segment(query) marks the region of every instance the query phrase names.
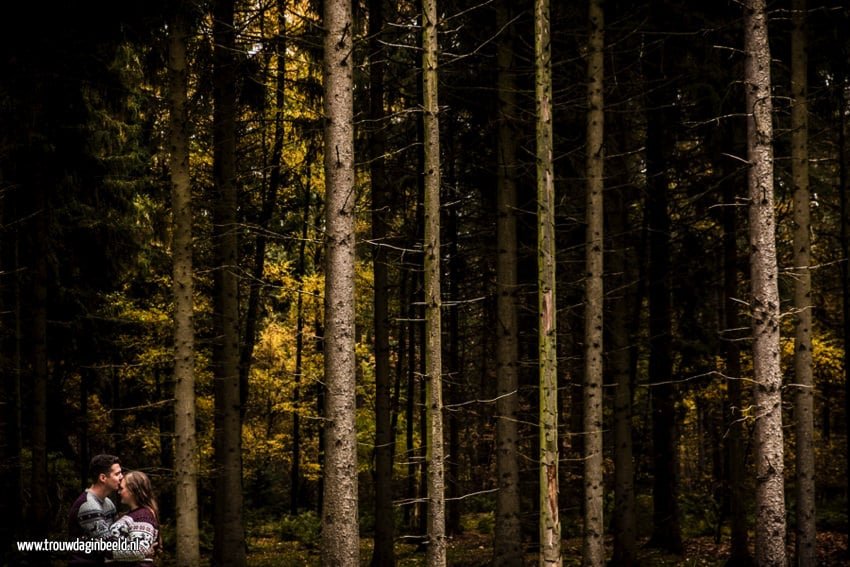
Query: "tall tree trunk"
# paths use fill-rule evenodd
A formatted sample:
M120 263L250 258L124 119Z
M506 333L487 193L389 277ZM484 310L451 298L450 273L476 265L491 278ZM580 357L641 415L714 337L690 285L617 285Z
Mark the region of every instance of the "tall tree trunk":
M245 331L240 352L239 376L241 405L240 418L244 420L249 394L249 379L254 350L257 340L261 293L263 285L267 240L267 232L277 204L277 197L282 181L282 160L284 137L285 80L286 68L286 0L278 0L276 8L277 16L277 32L275 36L275 55L276 67L275 76L274 129L270 162L267 166L270 170L268 186L264 193L259 217L257 221L258 230L256 235L249 296L245 312Z
M33 261L32 265L30 326L32 387L31 456L31 495L29 521L33 538L46 537L50 508L47 488L48 472L47 440L48 436L48 381L47 314L48 258L47 188L41 176L36 176L34 221L32 226L33 232Z
M162 405L157 412L157 423L159 442L159 465L162 469L176 472L175 463L175 451L174 444L176 439L175 428L176 401L175 393L174 364L167 368L161 365L155 365L152 370L155 382L155 400L175 400L175 404ZM160 490L158 494L158 503L161 510L174 510L176 482L170 489ZM89 450L88 443L85 443L85 453L81 452L81 460L87 464L89 457ZM81 377L81 390L82 388L82 377L89 373L84 373Z
M745 419L742 410L741 354L738 340L734 333L740 326L738 311L738 272L737 211L734 205L736 197L736 186L728 181L724 184L723 233L724 276L723 285L725 333L729 335L724 345L725 369L727 377L727 399L729 427L726 443L726 452L728 465L728 487L729 509L731 517L730 554L727 567L744 566L752 564L750 552L745 491L745 449L744 445Z
M840 197L841 224L840 235L842 258L850 259L850 220L848 210L848 188L846 131L847 125L846 116L847 102L845 90L850 72L850 62L837 51L836 85L835 89L838 138L838 161L839 179L838 190ZM844 407L845 415L850 415L850 346L850 260L841 261L842 302L842 326L844 346L843 352L844 388L845 402ZM845 422L845 461L850 464L850 419ZM847 29L849 11L845 10L842 14L841 20L844 26L836 29ZM848 473L845 486L846 493L850 495L850 475ZM846 512L850 519L850 498L847 498ZM847 531L850 540L850 522L848 522Z
M79 485L84 488L90 484L89 473L88 469L90 461L89 440L89 408L88 403L90 383L89 373L94 374L93 370L86 369L81 371L80 376L80 388L79 392L80 414L79 441L80 479Z
M213 368L215 401L215 477L214 560L217 565L244 565L246 558L243 517L239 359L238 285L236 271L238 265L237 244L236 125L234 0L216 0L213 7L214 63L214 123L213 127L215 200L214 205L214 247L215 279L213 324L214 328Z
M814 430L813 401L814 385L812 351L812 323L810 225L810 198L808 170L807 39L805 28L806 16L806 0L792 0L791 74L792 105L791 112L792 142L792 176L794 188L794 218L795 222L794 241L794 306L796 317L794 364L797 387L795 398L796 470L796 564L803 566L815 565L817 560L815 513L815 460L813 442Z
M445 503L443 430L441 310L440 195L441 174L440 169L440 139L438 109L438 13L436 0L422 0L423 54L422 64L423 76L424 206L424 262L425 338L426 419L427 423L426 462L428 477L428 537L427 564L431 567L446 565Z
M192 217L188 112L187 105L188 74L187 59L188 27L182 3L175 8L171 23L168 60L170 117L170 168L172 199L172 241L174 316L174 405L176 516L177 564L181 566L197 566L200 562L197 484L198 476L198 452L196 434L194 355Z
M325 383L317 381L315 388L315 407L318 420L316 428L317 438L317 458L319 471L322 471L318 478L317 488L316 511L320 516L324 508L326 477L326 428L324 420L327 414L326 405L328 388ZM325 342L325 333L323 319L317 315L313 320L316 331L316 345L317 353L324 354ZM317 261L315 265L320 265Z
M455 379L447 381L444 395L450 407L455 407L460 401L467 380L461 367L460 334L459 284L461 273L459 250L459 208L457 204L462 198L458 193L456 131L456 121L448 119L447 143L442 143L446 150L446 185L450 194L449 200L454 204L447 209L445 233L448 239L447 249L448 263L448 299L451 304L448 314L447 340L444 344L444 356L447 360L447 373ZM448 427L448 446L446 462L447 483L446 531L447 537L459 534L461 529L460 442L459 423L461 416L459 411L452 411L447 415ZM470 469L474 470L475 460L472 456L469 460Z
M426 543L429 532L429 511L431 503L428 497L429 485L428 449L429 429L430 424L429 419L428 399L430 392L428 388L426 359L427 343L428 335L422 324L418 338L419 351L420 355L417 361L417 372L420 377L418 394L419 422L419 432L420 444L418 456L419 465L418 494L417 498L418 506L417 514L419 531ZM424 322L425 316L424 296L421 296L417 302L419 306L417 310L416 320ZM424 295L424 285L423 274L420 274L420 283L418 290Z
M325 297L325 382L327 387L325 445L326 452L322 522L323 542L322 563L327 566L354 567L359 565L358 503L356 415L355 298L354 166L353 77L352 39L353 26L350 0L326 0L324 7L324 107L325 119L324 142L324 160L326 192L326 264Z
M612 298L609 318L610 340L608 350L609 370L614 382L613 421L614 498L613 523L614 548L612 564L621 567L632 567L636 562L637 544L635 496L634 457L632 434L632 413L633 395L630 368L630 341L628 323L630 311L627 256L629 257L628 213L624 188L610 192L609 203L605 206L614 245L608 261L609 273L613 275L612 286L622 290Z
M6 228L0 235L0 315L0 383L0 482L6 494L0 503L0 515L6 519L0 531L0 540L6 549L11 549L9 544L19 536L22 520L21 421L20 376L16 351L20 343L18 326L20 303L17 299L20 275L17 269L17 230ZM0 199L0 226L9 227L12 219L9 192ZM6 187L2 169L0 169L0 186Z
M392 483L393 478L394 432L392 425L392 407L390 351L389 283L389 268L386 242L391 214L390 196L384 163L385 145L384 75L385 67L385 55L381 47L381 39L384 23L384 0L369 0L370 100L370 116L372 124L370 135L372 207L372 238L374 286L373 306L375 357L375 539L372 563L374 567L391 566L395 564L394 544L395 524Z
M497 303L496 366L497 377L496 428L496 473L498 489L495 514L494 567L508 567L521 564L523 554L521 529L517 414L519 409L518 376L519 329L517 299L518 266L517 259L517 200L516 177L517 145L516 88L514 54L514 27L511 23L512 0L500 0L497 4L497 29L504 29L497 46L498 77L497 84L499 111L497 145L497 250L496 267Z
M670 259L670 221L668 207L668 193L667 154L671 149L668 114L669 88L665 86L664 49L662 44L649 56L646 67L648 75L646 154L647 198L646 211L649 236L648 300L649 304L649 378L651 386L653 457L653 528L650 545L678 553L682 553L682 546L678 500L679 487L678 430L675 411L676 389L672 383L672 355ZM655 5L656 12L664 8Z
M555 202L554 193L551 54L550 35L550 9L548 0L535 0L534 10L535 48L536 157L538 246L539 378L540 413L539 426L540 444L539 475L540 479L539 498L540 512L539 529L541 566L561 566L561 528L559 516L559 497L558 465L559 461L558 432L557 331L555 233Z
M292 451L290 473L290 511L292 515L297 515L301 502L301 445L302 441L300 412L301 408L301 382L303 371L304 333L305 324L304 315L304 295L303 290L298 295L296 306L296 342L295 365L293 382ZM303 288L306 271L306 247L310 223L310 212L312 196L312 169L308 160L303 199L303 216L299 246L297 274L300 284Z
M604 104L603 91L604 69L603 51L604 45L604 14L601 0L591 0L589 4L589 40L588 44L586 172L587 176L585 314L585 370L583 394L584 480L584 528L583 561L584 566L601 567L605 561L603 507L603 302L604 205L603 200L604 178Z
M783 476L782 385L780 357L778 274L775 241L775 224L773 174L773 142L770 55L764 0L747 0L744 5L746 110L748 117L748 151L749 223L754 379L755 383L756 513L756 560L759 565L785 565L785 510Z
M405 507L405 523L411 530L415 528L417 514L419 507L417 503L416 479L418 455L416 451L415 440L415 424L417 388L415 355L416 343L416 331L413 322L416 317L412 291L415 286L416 277L412 276L409 288L406 284L400 287L400 304L408 303L406 313L407 352L406 356L407 364L405 370L407 378L407 397L405 407L405 453L408 464L406 497L411 504Z

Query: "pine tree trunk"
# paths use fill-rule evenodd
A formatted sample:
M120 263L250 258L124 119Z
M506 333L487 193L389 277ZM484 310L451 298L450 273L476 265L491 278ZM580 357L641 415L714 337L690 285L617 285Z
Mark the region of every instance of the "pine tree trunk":
M453 405L461 402L461 391L464 383L460 360L460 317L458 305L459 297L459 280L461 276L458 245L459 236L458 207L449 208L446 231L449 239L448 248L448 274L449 286L448 293L449 301L454 303L449 312L448 337L446 352L449 375L459 378L447 383L445 396L449 404ZM458 411L452 411L448 416L448 449L447 453L450 457L447 461L447 490L448 496L446 516L446 535L451 536L461 533L461 528L460 444L459 421L460 416ZM455 172L453 125L450 121L448 171L449 176L448 187L457 187ZM460 196L453 193L452 200L460 200ZM468 462L475 463L474 457Z
M553 160L552 87L549 0L534 0L535 48L536 155L538 246L539 375L540 417L539 423L540 445L539 471L540 483L539 494L540 512L539 529L541 566L561 566L561 528L559 514L559 477L557 351L557 328L555 234L555 209Z
M445 505L443 430L441 314L440 252L440 145L438 107L438 45L437 32L438 16L436 0L423 0L422 26L423 30L423 88L424 180L424 226L425 230L424 243L425 343L426 414L427 428L426 462L428 479L428 535L427 564L431 567L446 565Z
M648 302L649 306L649 374L652 410L653 488L653 531L649 545L677 553L682 553L682 546L678 500L679 487L678 430L675 411L676 389L672 383L672 318L670 268L670 221L668 207L668 188L667 157L671 145L668 115L671 95L663 85L666 79L662 68L665 52L662 44L649 56L646 65L648 76L646 154L647 197L646 211L649 234ZM664 9L656 4L655 11Z
M633 567L637 561L637 527L635 493L635 452L632 425L634 409L634 386L636 374L633 370L632 360L639 347L631 337L632 330L640 327L640 311L637 307L641 300L641 287L642 245L636 237L643 231L630 220L630 211L638 202L639 190L635 182L643 157L640 153L627 154L618 167L615 159L610 162L616 169L607 176L613 187L605 191L605 213L611 250L606 256L606 282L613 291L608 294L610 303L606 327L609 331L606 366L612 386L612 428L614 497L610 531L613 537L613 556L609 564L621 567ZM614 144L611 151L620 154L642 142L642 133L633 125L641 119L639 113L614 113L611 132L619 135L607 138Z
M408 337L406 358L407 364L405 371L407 378L407 397L405 407L405 446L408 464L406 488L406 498L412 504L405 506L405 524L411 530L415 529L418 507L416 503L417 495L416 479L418 454L415 444L415 404L417 395L416 364L415 366L416 332L413 322L417 318L413 301L415 284L400 286L399 304L407 303L407 319L406 332ZM416 277L410 278L415 281Z
M286 64L286 0L278 0L276 5L277 19L277 33L275 37L275 59L277 67L275 71L274 129L271 156L269 162L264 164L264 169L270 169L268 186L264 192L256 232L252 270L247 303L244 316L245 322L245 330L240 352L239 375L241 407L240 418L243 422L248 405L249 380L254 350L257 340L261 294L263 283L269 227L277 205L279 190L282 184L282 160L284 140L284 109L286 105L285 86Z
M33 188L36 202L32 236L34 253L33 258L31 288L30 332L32 385L31 429L31 487L29 525L33 538L46 537L50 508L48 492L48 459L47 450L48 428L48 383L47 318L48 254L47 189L41 176L37 176L37 186Z
M177 564L182 567L200 565L197 484L198 474L195 397L193 295L192 210L189 159L189 128L187 104L188 75L187 60L188 26L181 6L176 7L171 21L168 62L169 77L170 129L170 168L172 199L172 245L174 312L174 398L176 521Z
M23 505L23 474L24 466L22 453L23 443L22 362L22 345L23 341L22 324L22 280L19 270L21 265L20 252L20 229L13 230L11 257L9 265L18 275L12 279L11 302L14 306L11 311L12 321L9 353L11 353L10 371L7 376L8 386L6 400L9 412L9 433L8 438L10 459L3 464L11 468L9 484L4 484L10 492L8 505L15 508L8 517L10 522L14 522L16 535L22 533L21 526L24 520ZM4 206L4 215L9 213Z
M15 530L18 522L8 522L15 517L14 501L18 498L19 487L15 483L17 458L13 451L13 438L15 434L15 426L11 419L13 415L12 392L12 370L10 357L7 356L10 336L9 316L11 312L7 298L9 287L9 279L5 278L0 281L0 483L4 486L8 497L0 500L0 516L9 519L0 526L0 542L12 542L15 538ZM7 260L7 245L9 241L6 234L1 234L0 239L0 273L10 272ZM6 226L6 198L0 200L0 226ZM2 162L0 164L0 186L5 186L6 182L3 176ZM6 145L8 143L4 134L0 134L0 144ZM83 383L81 372L81 389Z
M293 405L292 426L292 449L290 473L290 513L294 515L298 514L301 502L301 448L302 440L300 412L301 408L301 380L303 372L304 334L305 321L304 316L304 294L299 292L296 304L296 346L292 401ZM312 224L310 220L310 214L312 194L312 170L309 163L307 164L306 181L303 197L303 216L298 255L298 263L297 276L302 287L306 272L306 247L308 235L308 227Z
M604 41L604 15L601 0L591 0L589 6L589 31L587 81L587 121L586 170L587 174L585 316L585 370L583 394L584 518L583 566L601 567L605 561L603 507L603 302L604 203L603 199L604 179L604 104L603 91L604 69L603 55Z
M176 401L175 394L176 383L174 369L176 365L172 364L171 369L161 365L154 366L152 370L155 383L155 400L175 400L175 403L168 405L162 405L157 412L157 423L159 442L159 465L162 469L176 472L175 463L175 449L174 444L176 439L175 428ZM173 510L175 505L175 490L163 489L158 492L158 503L161 510ZM82 462L88 462L89 447L85 443L85 452L81 451L80 455ZM87 381L82 378L89 373L81 373L81 403L82 397L83 382ZM172 262L172 278L173 276L173 260ZM89 436L86 432L85 440ZM176 316L176 303L174 313ZM86 390L90 387L86 384ZM176 482L173 487L176 489Z
M373 263L374 285L373 305L375 361L375 538L372 565L376 567L391 566L395 564L394 544L395 524L392 483L393 477L394 433L392 425L391 373L390 360L389 271L386 239L389 233L390 197L384 162L385 146L384 123L385 118L384 103L384 55L381 48L381 39L384 23L383 14L384 0L369 0L370 74L370 116L373 129L369 132L370 140L371 166Z
M238 285L236 271L238 264L237 247L236 123L234 0L216 0L213 9L213 32L215 43L213 73L214 103L213 131L215 196L213 210L214 221L213 238L215 271L214 286L214 325L213 364L215 407L215 474L214 560L217 565L244 566L246 558L243 518L239 357Z
M352 17L350 0L327 0L324 6L324 107L325 117L324 146L326 198L326 270L325 293L325 380L327 391L326 405L324 487L322 522L323 543L322 562L326 566L355 567L359 565L358 491L357 474L355 320L354 274L355 275L353 105Z
M806 15L806 0L793 0L792 5L791 81L792 97L791 119L792 137L792 176L794 188L794 218L795 222L794 241L794 308L796 312L796 325L794 365L797 387L795 399L796 469L796 563L802 566L815 565L817 558L815 515L815 476L813 396L814 388L812 349L812 321L810 227L810 197L808 171L807 37L805 29Z
M631 253L628 230L628 213L623 189L610 192L609 203L605 207L614 244L614 249L608 262L609 272L612 276L611 285L622 290L612 298L608 327L610 331L610 345L608 349L609 370L614 382L613 423L614 496L613 525L614 546L612 564L621 567L632 567L636 561L637 546L636 539L636 516L634 482L634 456L632 434L632 412L633 398L630 368L630 348L632 348L627 325L630 309L627 259Z
M497 4L497 29L503 29L497 48L498 75L497 82L499 109L497 148L497 243L496 274L497 296L496 370L497 374L496 473L498 485L495 516L494 552L493 561L495 567L509 567L521 564L523 551L521 530L517 412L519 408L518 379L518 329L517 286L518 279L516 202L517 197L515 164L517 160L516 125L516 87L514 59L514 28L510 23L512 0L500 0Z
M847 123L846 117L847 102L845 88L850 72L850 62L838 51L838 56L834 94L836 106L838 138L837 146L839 179L837 188L840 198L841 227L840 232L841 253L843 258L850 258L850 220L848 212L848 204L847 139L846 135ZM850 342L850 262L841 262L842 304L842 333L845 346L843 356L845 409L845 415L850 415L850 348L845 348ZM850 418L845 422L845 461L850 463ZM844 10L841 20L846 29L850 15ZM846 493L850 495L850 475L848 473L845 485ZM847 517L850 518L850 498L847 498L846 509ZM824 437L829 438L828 429Z
M749 548L749 539L745 493L745 469L744 422L745 418L742 412L742 393L740 347L734 330L740 329L740 318L738 314L738 271L737 212L735 207L736 187L728 181L724 187L723 232L724 262L724 314L725 332L729 335L724 345L725 372L728 377L727 386L727 399L729 431L726 442L726 451L728 463L728 493L731 522L729 567L752 564Z
M17 268L17 230L7 229L0 235L0 273L16 275L0 278L0 360L2 364L0 371L0 482L6 494L0 503L0 515L6 519L0 529L0 542L10 542L17 539L23 524L21 452L21 391L19 357L15 354L20 346L19 327L20 303L19 299L20 277ZM0 225L7 227L11 225L13 207L9 204L11 192L7 192L0 201ZM0 186L6 186L7 181L3 177L3 170L0 166ZM0 143L6 143L5 135L1 134Z
M775 241L775 224L773 174L773 143L770 55L764 0L747 0L744 7L745 49L745 84L748 121L748 161L750 265L751 271L751 301L755 390L756 528L756 560L759 565L785 565L785 511L783 478L782 383L780 360L778 274Z

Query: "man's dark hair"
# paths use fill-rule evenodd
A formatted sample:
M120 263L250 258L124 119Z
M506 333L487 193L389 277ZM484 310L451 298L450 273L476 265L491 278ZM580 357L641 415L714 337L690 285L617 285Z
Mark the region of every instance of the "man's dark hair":
M92 482L98 482L100 474L104 474L108 475L111 469L114 464L120 464L120 460L117 456L106 454L97 454L91 460L89 466L89 475Z

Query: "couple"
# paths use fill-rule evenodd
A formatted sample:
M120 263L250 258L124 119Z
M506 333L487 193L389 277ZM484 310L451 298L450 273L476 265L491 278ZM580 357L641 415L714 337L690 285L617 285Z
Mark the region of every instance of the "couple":
M101 453L90 461L89 472L92 485L75 500L69 513L69 536L75 540L98 540L114 543L115 551L93 551L89 553L78 552L72 555L69 565L101 565L112 561L121 567L152 565L155 550L161 549L161 539L159 533L159 512L148 475L140 471L131 471L124 474L118 457ZM121 500L130 510L116 520L116 506L108 496L117 491Z

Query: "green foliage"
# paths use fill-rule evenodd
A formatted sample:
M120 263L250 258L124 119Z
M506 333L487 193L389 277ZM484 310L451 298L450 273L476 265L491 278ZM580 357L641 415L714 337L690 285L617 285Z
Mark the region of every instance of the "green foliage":
M278 533L281 539L285 541L296 541L307 547L314 548L318 547L321 541L321 521L317 514L313 511L308 511L295 516L285 515L279 521Z
M461 527L463 533L474 532L486 535L493 535L495 526L495 517L493 511L470 514L466 514L461 517Z
M719 525L722 521L720 505L714 496L703 490L690 490L680 496L680 501L682 516L682 528L684 537L703 536L712 536L718 533Z

